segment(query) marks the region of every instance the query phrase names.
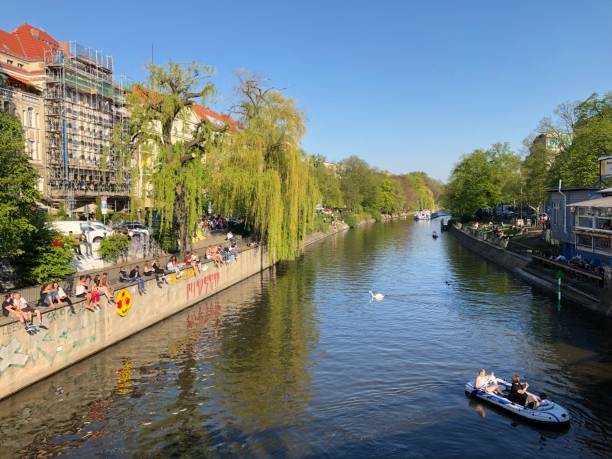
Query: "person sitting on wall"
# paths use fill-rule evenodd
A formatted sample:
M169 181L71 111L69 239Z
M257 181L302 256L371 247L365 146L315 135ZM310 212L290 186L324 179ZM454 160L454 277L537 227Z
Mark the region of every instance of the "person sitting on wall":
M75 289L75 295L77 299L81 300L85 300L85 309L93 310L90 305L91 299L91 294L89 291L89 284L87 280L87 276L81 275Z
M100 276L99 289L101 293L105 295L110 303L115 303L114 294L109 282L108 273L105 272Z
M40 294L40 304L43 306L50 306L56 301L57 297L57 291L53 288L51 283L45 283L41 285Z
M160 286L162 281L167 284L168 283L167 281L166 274L163 268L162 268L158 258L155 258L152 264L152 268L154 273L155 273L157 285Z
M22 314L26 324L26 329L29 333L38 331L34 325L33 320L33 316L34 314L39 321L39 328L47 329L47 327L43 325L42 316L39 309L31 307L25 299L21 295L18 291L13 294L13 307Z
M23 313L20 309L15 306L14 299L14 293L10 293L5 296L2 306L3 315L7 315L14 314L25 328L27 333L32 334L36 332L36 329L27 322L27 314Z
M168 262L167 266L167 270L175 273L177 279L181 277L181 272L179 264L176 256L172 256Z
M143 279L142 279L138 265L137 265L130 271L128 279L133 282L137 282L138 291L139 295L141 295L146 292L145 291L145 284Z
M69 305L73 304L72 303L70 299L64 290L58 282L53 282L52 285L53 290L56 292L56 297L58 304L62 302L64 302L68 304Z

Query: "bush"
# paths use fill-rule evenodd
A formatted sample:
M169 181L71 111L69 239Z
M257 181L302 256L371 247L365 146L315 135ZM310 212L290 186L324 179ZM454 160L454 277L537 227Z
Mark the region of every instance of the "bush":
M112 234L101 241L99 249L97 251L100 257L107 262L116 262L119 257L127 254L129 247L129 238L122 234Z
M67 236L61 235L47 224L47 216L40 211L32 222L37 229L26 242L24 246L24 253L15 258L12 262L21 279L20 285L31 285L54 280L62 279L70 275L74 272L71 262L74 255L74 242Z

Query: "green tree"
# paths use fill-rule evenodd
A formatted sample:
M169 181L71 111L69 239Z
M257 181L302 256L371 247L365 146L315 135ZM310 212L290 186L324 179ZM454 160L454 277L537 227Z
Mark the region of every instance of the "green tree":
M217 207L226 214L244 216L246 223L268 247L270 257L274 259L291 259L300 251L305 236L314 224L316 206L321 200L316 181L312 174L310 159L301 152L300 143L305 131L302 113L296 108L293 100L270 88L264 89L258 79L249 75L242 75L238 90L240 97L239 109L241 127L224 145L215 163L211 162L211 192Z
M377 174L375 170L371 168L367 162L353 155L343 160L339 163L340 183L346 206L357 211L365 209L371 209L375 210L380 200L379 196L381 179Z
M392 178L386 178L381 181L380 187L378 208L390 213L399 212L402 208L403 203L399 186Z
M549 173L549 185L555 186L561 178L565 186L592 186L597 182L599 175L598 157L612 155L612 92L600 96L595 93L575 107L574 112L575 121L573 125L573 132L571 144L558 155Z
M344 197L340 185L340 179L336 171L337 166L335 165L329 166L325 158L320 155L315 155L312 159L313 172L322 197L322 204L327 207L340 208L344 206Z
M205 155L217 148L223 136L219 135L219 129L205 119L194 122L194 105L198 100L205 105L216 89L211 82L201 83L212 76L212 68L194 64L184 66L170 62L166 67L150 64L148 68L149 72L147 83L134 85L128 99L130 108L130 154L136 164L145 160L150 165L145 169L139 167L134 170L133 182L141 185L137 206L145 201L147 192L151 191L154 203L161 217L161 233L176 232L182 249L187 249L196 233L206 200L207 173Z
M0 253L0 258L11 258L24 254L24 244L38 230L34 224L36 209L36 201L41 198L36 188L38 177L25 152L25 143L22 128L18 119L0 110Z
M407 199L406 203L409 208L414 209L432 209L436 207L436 204L432 190L428 186L427 182L428 176L423 172L412 172L407 174L403 177L403 181L408 185L407 192Z
M453 168L446 192L446 206L451 210L452 214L464 220L471 218L476 211L481 208L493 207L499 201L500 191L494 182L494 173L488 152L481 150L476 150L465 157Z
M122 256L127 254L129 247L129 241L128 237L122 234L112 234L101 241L97 251L101 258L105 261L114 263Z

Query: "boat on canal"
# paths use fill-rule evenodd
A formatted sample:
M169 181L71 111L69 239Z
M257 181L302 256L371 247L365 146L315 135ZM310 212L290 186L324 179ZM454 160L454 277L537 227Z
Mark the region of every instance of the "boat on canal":
M431 210L427 209L423 209L421 210L417 210L414 214L414 219L418 221L421 220L431 220Z
M504 395L492 394L486 392L480 389L474 389L474 381L468 381L465 385L465 392L469 395L482 400L498 407L516 416L537 424L553 426L567 426L570 421L570 414L565 408L558 404L547 399L542 401L537 409L531 409L512 402L506 396L509 392L511 384L503 379L497 378L492 384L498 384Z

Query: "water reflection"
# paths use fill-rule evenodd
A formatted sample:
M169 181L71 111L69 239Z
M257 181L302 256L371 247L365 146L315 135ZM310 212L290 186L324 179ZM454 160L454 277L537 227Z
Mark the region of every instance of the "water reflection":
M94 455L123 456L388 457L428 457L432 455L488 458L501 451L516 457L609 457L612 426L608 413L612 407L607 395L612 387L612 329L609 322L567 305L558 312L552 300L463 248L448 233L433 241L430 233L436 224L401 222L349 231L311 247L303 258L262 273L0 403L1 455L89 457ZM463 385L481 366L506 377L518 371L537 389L544 390L570 410L574 420L569 432L549 432L523 423L464 396ZM369 288L386 294L384 302L369 302Z

